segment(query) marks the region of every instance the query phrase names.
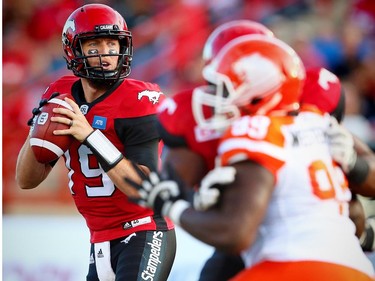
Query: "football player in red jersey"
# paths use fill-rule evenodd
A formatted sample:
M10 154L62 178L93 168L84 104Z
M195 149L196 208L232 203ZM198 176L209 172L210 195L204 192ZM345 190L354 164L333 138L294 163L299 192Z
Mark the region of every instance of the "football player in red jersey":
M222 134L222 131L198 126L193 113L193 105L193 89L176 94L167 100L159 107L159 120L162 137L168 149L163 162L172 166L186 183L191 186L197 186L205 173L214 167L218 140ZM340 90L341 85L336 76L327 70L322 71L329 74L337 80L331 79L329 87L322 88L318 85L320 69L312 69L307 71L307 76L305 88L305 93L306 102L317 105L322 110L328 112L340 120L344 110L344 97ZM231 40L240 36L252 34L260 34L273 37L273 32L259 23L246 20L237 20L222 24L213 31L207 40L203 50L203 58L206 65L212 60L223 46ZM226 280L243 268L243 260L236 255L232 255L216 250L212 256L204 265L199 280L203 281ZM207 190L198 190L201 194L196 198L195 207L202 210L208 208L217 199L217 193L210 193L202 194Z
M159 108L159 120L162 137L168 149L163 162L172 166L183 180L191 186L197 186L205 173L214 167L218 140L222 134L222 131L198 126L192 110L198 110L194 107L192 89L173 96L165 101ZM341 86L336 76L327 70L321 69L312 69L307 71L307 76L305 88L305 93L306 102L317 105L323 111L328 112L340 120L344 110L344 97L340 90ZM240 36L252 34L260 34L273 37L273 32L259 23L246 20L237 20L222 24L213 31L207 40L203 50L203 59L207 65L217 54L223 46L231 40ZM216 250L212 256L204 265L199 280L203 281L226 280L243 268L243 260L236 255L232 255ZM198 190L201 194L196 198L195 207L199 209L207 209L217 199L217 193L210 193L202 194L207 190ZM317 83L325 77L331 77L330 83L323 88ZM328 74L319 80L320 72Z
M215 148L218 140L223 132L198 127L193 112L193 94L194 88L174 95L161 104L158 110L158 115L162 137L166 146L170 148L177 148L167 150L163 163L171 163L182 179L192 186L196 185L201 180L203 175L214 167L214 161L216 154ZM221 48L231 40L240 36L252 34L259 34L267 36L273 36L273 32L263 25L259 23L248 20L235 20L223 24L217 27L211 34L206 41L203 51L203 59L206 65L213 59ZM201 163L196 166L187 165L196 159L195 163ZM194 171L184 171L189 168L194 169Z
M142 170L147 173L158 168L159 153L158 149L160 137L156 127L156 108L163 95L158 85L128 78L133 53L132 36L123 17L110 7L100 4L89 4L76 9L68 18L62 32L62 44L68 69L72 70L74 76L64 76L51 84L41 98L48 98L55 92L71 94L75 100L65 99L74 110L53 109L66 117L52 117L51 121L70 125L70 129L54 131L55 135L71 135L76 139L63 156L68 170L69 188L78 210L85 219L90 232L91 245L89 271L87 277L87 281L108 280L154 280L165 281L168 277L175 257L176 245L174 225L170 220L154 213L152 209L139 206L128 199L129 195L137 197L138 192L122 180L127 176L135 178L134 170L129 168L130 161L137 163ZM53 168L54 163L42 164L36 161L27 138L19 154L16 169L16 181L22 189L36 188L46 178Z
M190 207L178 191L177 183L162 181L154 173L149 178L145 177L142 185L132 184L147 194L143 203L162 210L192 235L204 242L229 252L241 253L247 268L232 280L325 280L329 278L337 280L373 280L374 271L370 262L364 255L354 234L354 227L348 216L348 205L351 195L342 172L332 158L326 134L330 124L330 117L316 108L298 103L305 76L305 70L297 54L286 44L274 38L253 35L240 37L229 42L203 71L205 79L211 83L210 92L207 87L200 88L205 106L213 107L215 114L203 125L216 129L224 126L226 116L231 125L220 141L218 150L220 164L232 168L236 174L234 182L223 190L220 204L201 213ZM223 173L230 170L219 168ZM238 119L231 118L241 114Z
M337 121L333 119L330 130L328 132L331 144L331 152L333 157L341 166L348 177L351 189L357 193L367 196L373 196L373 192L368 193L368 190L375 190L375 157L370 147L363 142L358 138L352 135L343 127L336 123L341 122L344 117L345 105L345 96L341 88L341 84L337 76L323 68L311 68L306 71L306 79L301 97L301 103L316 105L321 111L330 113Z
M327 133L329 135L331 154L335 161L339 163L347 175L349 181L349 185L353 193L352 199L350 202L350 217L356 226L356 235L360 240L362 248L365 252L373 252L375 243L374 228L371 217L366 218L365 215L368 210L365 210L361 202L356 195L355 191L374 197L371 193L367 193L366 190L375 190L375 155L369 146L353 135L348 132L345 128L339 125L344 117L345 101L345 96L341 88L341 84L337 76L323 68L311 68L306 71L306 78L301 98L302 103L315 105L324 112L330 113L336 120L332 119L332 123Z
M197 186L207 172L214 168L217 149L218 141L222 134L221 130L208 129L198 126L193 113L193 89L176 94L162 102L158 110L159 126L160 132L165 145L166 151L163 160L163 165L171 165L184 182L191 186ZM206 65L215 57L222 47L231 40L240 36L252 34L259 34L273 37L273 32L263 25L259 23L248 20L234 20L220 25L216 27L206 41L203 50L203 59ZM216 249L213 254L206 262L201 271L199 281L214 281L227 280L244 267L241 257L237 255L230 255ZM207 190L200 188L195 199L195 207L200 210L205 210L216 201L218 193L213 190Z

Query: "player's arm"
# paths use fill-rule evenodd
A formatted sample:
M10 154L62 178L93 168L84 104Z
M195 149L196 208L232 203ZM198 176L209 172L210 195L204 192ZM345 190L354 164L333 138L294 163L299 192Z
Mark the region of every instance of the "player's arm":
M236 177L234 182L222 189L221 200L216 208L212 208L204 212L199 212L189 209L182 213L180 220L180 224L185 230L198 239L222 250L237 253L251 245L255 240L258 228L264 218L266 210L274 188L274 177L270 172L261 166L252 162L246 161L234 165L236 172Z
M229 168L236 171L236 176L222 190L220 201L217 205L203 212L197 210L191 207L182 194L185 193L177 183L169 177L161 181L155 173L151 173L149 177L144 177L142 185L133 183L133 186L139 189L144 199L141 204L153 208L155 212L170 217L174 223L179 225L193 236L202 241L221 250L234 253L238 253L252 244L255 240L258 227L261 223L266 212L268 204L274 188L274 176L267 170L261 166L249 161L245 161L229 167L218 167L219 173L215 175L219 183L221 175L229 172L224 168Z
M369 170L367 176L364 181L363 183L358 186L354 185L352 188L352 190L358 189L362 190L360 194L364 195L368 192L369 192L368 196L375 197L375 154L368 145L355 136L353 136L354 142L354 149L357 153L358 157L362 158L367 162Z
M359 156L374 156L374 153L368 145L362 141L357 137L353 135L352 134L354 143L354 148L358 155Z
M168 115L168 119L162 118L166 114L163 110L158 117L158 123L157 125L158 131L164 143L163 159L162 164L162 169L167 166L170 166L177 174L181 180L191 187L192 187L198 184L206 173L207 169L205 162L202 156L189 147L184 133L178 125L179 115L175 112L178 116ZM173 130L167 126L175 128ZM179 130L175 130L176 126Z
M348 179L350 188L354 193L369 197L375 197L375 155L368 146L359 139L353 136L346 128L339 124L337 122L334 118L332 118L330 127L327 133L329 138L331 154L335 161L340 164Z
M18 186L23 189L31 189L37 187L48 175L52 169L52 165L48 164L43 164L37 161L30 145L30 137L28 136L18 155L16 166L16 181Z
M166 121L162 118L158 118L158 130L164 143L163 159L162 164L162 170L165 170L167 166L175 172L179 180L185 186L187 186L186 191L189 197L189 200L197 210L205 210L211 207L217 203L219 196L219 191L213 186L211 186L211 178L207 180L198 187L199 183L205 175L208 170L204 159L201 155L188 146L184 132L171 133L171 131L166 128L163 123L169 123L171 125L169 121L175 122L179 119L175 117L177 119L171 118ZM226 180L230 180L229 176Z
M354 193L352 199L349 203L349 216L351 220L352 220L356 227L356 231L355 234L359 239L363 233L365 229L365 213L362 204L355 194Z
M128 196L137 197L138 193L136 189L125 183L123 179L125 177L129 177L135 180L140 180L132 170L131 163L100 130L94 130L80 110L77 104L72 100L65 97L65 101L70 104L73 109L73 111L63 108L54 108L53 112L67 116L65 117L51 117L51 121L68 124L69 124L71 119L73 123L68 129L54 131L54 135L71 135L79 141L87 145L96 157L102 168L107 174L116 187ZM144 154L151 156L148 152L152 149L152 152L157 154L157 141L155 141L156 145L150 145L147 143L140 145L139 150L142 150ZM141 167L145 172L149 172L149 168L141 165Z
M364 176L364 180L360 183L356 183L350 182L350 187L352 191L358 194L369 197L375 197L375 153L371 150L369 146L353 135L354 143L354 148L357 154L357 157L361 159L367 163L368 170L366 176Z
M132 161L137 163L138 167L146 174L149 174L151 170L156 170L158 161L158 150L159 140L155 139L143 143L126 147L126 153L120 162L107 172L107 174L111 179L116 186L118 188L128 196L131 197L139 197L138 191L130 185L125 182L123 178L128 177L136 181L140 181L138 174L134 172L132 165Z
M171 166L180 178L189 186L193 187L198 184L203 177L206 170L207 170L203 157L191 150L186 147L181 147L175 148L165 147L165 152L163 160L163 167L167 166Z
M17 185L22 189L31 189L37 187L48 175L52 169L55 162L51 163L42 163L38 162L32 149L30 143L30 136L33 129L35 118L40 112L41 107L47 103L47 99L43 98L39 101L39 106L32 110L32 117L28 120L27 125L31 127L29 134L18 155L16 164L16 168L15 177Z
M168 167L174 170L179 180L185 189L186 199L193 205L196 210L203 211L208 209L217 204L220 197L220 192L216 185L211 184L216 181L231 181L232 177L229 173L225 179L222 174L211 174L210 177L207 177L202 181L207 170L206 164L201 155L185 147L178 147L170 148L166 147L165 156L163 160L163 166L162 170L164 170ZM218 176L222 176L220 180Z

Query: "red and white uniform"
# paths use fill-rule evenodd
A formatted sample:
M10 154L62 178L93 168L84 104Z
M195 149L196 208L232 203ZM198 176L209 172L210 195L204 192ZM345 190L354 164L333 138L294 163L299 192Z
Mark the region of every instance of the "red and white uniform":
M169 221L159 217L154 217L152 209L144 208L129 201L126 195L117 189L106 173L101 169L96 158L87 146L75 140L64 156L68 173L70 190L78 210L85 219L91 234L91 243L107 241L126 236L136 231L151 230L165 230L173 228L173 224ZM134 147L143 143L160 139L156 126L156 109L159 102L164 96L157 85L131 79L127 79L118 83L116 87L91 103L87 103L84 98L81 84L78 78L74 76L65 76L50 85L43 97L47 98L54 92L71 93L88 121L94 129L100 129L105 136L129 159L155 170L157 164L147 162L151 155L134 156L131 152Z
M340 123L343 118L345 109L345 96L340 81L336 75L324 68L311 68L306 71L306 77L301 97L300 98L300 102L304 104L311 104L317 106L321 111L330 113L330 115L334 116Z
M160 105L158 111L159 122L162 128L164 144L171 147L181 146L186 147L202 156L209 171L214 168L217 151L218 140L221 136L222 132L214 130L203 129L198 126L193 114L192 107L192 102L193 90L186 90L165 99ZM317 106L321 111L330 113L330 114L338 110L340 97L342 95L340 82L336 76L324 68L310 68L306 74L306 82L303 91L302 98L304 102ZM209 108L205 108L207 115Z
M316 276L320 276L319 270L332 263L332 270L343 268L349 272L365 276L374 276L373 268L369 260L365 256L355 235L355 226L348 216L348 203L351 198L351 193L347 186L346 180L342 172L333 162L329 152L328 142L325 133L329 123L329 116L303 108L297 116L264 116L245 116L234 122L230 129L224 135L219 146L219 154L222 165L227 165L246 160L255 161L270 171L274 176L276 181L274 191L264 220L259 229L257 240L250 248L242 253L243 258L248 269L244 271L242 277L234 280L295 280L287 273L284 278L268 263L279 262L293 263L298 262L307 262L303 267L316 271ZM265 272L271 278L255 279Z
M159 107L158 112L159 123L163 129L162 132L162 138L166 146L173 147L186 147L202 156L206 164L207 171L213 169L215 165L215 159L217 152L218 141L222 134L221 132L214 130L209 130L200 128L195 121L192 109L192 101L193 91L189 90L177 94L164 100Z

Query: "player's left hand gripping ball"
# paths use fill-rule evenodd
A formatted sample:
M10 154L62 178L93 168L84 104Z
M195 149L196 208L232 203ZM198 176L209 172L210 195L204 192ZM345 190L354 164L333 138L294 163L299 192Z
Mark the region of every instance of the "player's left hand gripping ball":
M53 135L54 130L68 129L70 127L65 124L55 122L51 122L50 118L53 116L57 116L66 117L62 115L54 113L52 110L57 107L63 107L72 110L72 107L63 99L66 97L73 99L72 95L66 94L60 94L54 93L49 100L43 103L40 107L33 110L34 117L31 126L32 126L30 136L30 144L38 162L43 163L49 163L59 158L70 146L74 138L70 135Z

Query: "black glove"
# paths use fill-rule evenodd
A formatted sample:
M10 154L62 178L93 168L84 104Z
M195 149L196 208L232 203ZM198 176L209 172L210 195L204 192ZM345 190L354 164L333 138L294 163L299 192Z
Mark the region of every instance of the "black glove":
M41 108L48 103L48 101L57 96L61 94L57 92L54 92L50 97L49 99L41 99L39 103L38 107L33 108L32 110L32 114L33 116L28 120L27 125L32 127L34 124L34 120L37 115L41 112Z
M132 163L135 170L142 179L142 183L139 184L128 178L124 178L126 182L136 188L141 196L141 198L131 198L132 201L142 206L152 208L156 214L170 217L174 223L179 224L180 216L184 210L190 207L190 204L187 200L187 195L184 191L180 180L178 179L176 174L170 166L166 167L166 174L162 176L156 172L151 172L148 177L136 164Z

